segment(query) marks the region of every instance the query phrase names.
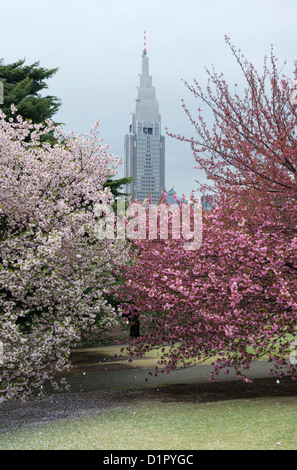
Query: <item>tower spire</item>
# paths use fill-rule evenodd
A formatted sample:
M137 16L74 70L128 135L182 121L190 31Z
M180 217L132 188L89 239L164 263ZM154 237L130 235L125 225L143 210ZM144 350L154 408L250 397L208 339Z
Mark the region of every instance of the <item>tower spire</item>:
M150 75L149 77L149 59L147 55L146 44L146 30L144 30L144 47L142 55L142 73L140 76L140 86L151 87L152 87L152 79Z
M146 54L147 53L146 48L146 30L144 30L144 46L143 53Z

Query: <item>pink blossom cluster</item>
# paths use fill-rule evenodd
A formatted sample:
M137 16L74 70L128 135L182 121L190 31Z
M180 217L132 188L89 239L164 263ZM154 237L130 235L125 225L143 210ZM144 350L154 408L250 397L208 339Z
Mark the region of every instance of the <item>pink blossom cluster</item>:
M115 174L120 163L119 158L109 154L98 135L99 122L94 125L89 134L75 137L74 133L67 134L49 121L44 125L34 125L18 116L7 121L1 112L0 117L0 290L0 338L4 348L3 363L0 367L0 395L3 399L24 398L33 393L41 393L46 383L59 387L55 376L69 367L70 348L80 337L81 333L96 321L102 327L113 323L116 313L105 297L115 285L116 280L112 271L128 262L125 240L98 240L94 234L96 219L94 208L95 204L111 202L112 196L109 189L103 188L104 182ZM42 138L54 130L57 144L51 145Z
M265 357L271 362L271 372L279 375L286 374L297 379L297 367L287 360L292 340L296 337L297 301L297 145L296 137L297 123L296 107L290 101L290 81L279 74L275 57L271 53L271 68L265 59L263 75L259 75L255 68L226 39L246 79L247 86L241 95L236 86L233 94L222 75L209 71L209 84L205 94L197 82L192 86L186 84L200 104L213 113L212 128L204 119L200 108L197 121L183 102L183 106L197 135L195 139L167 133L190 144L198 167L205 170L210 183L200 190L207 188L215 195L216 205L212 210L203 212L203 241L199 250L185 251L182 240L135 240L134 262L125 269L126 290L123 296L123 305L134 304L140 312L141 334L129 348L131 357L138 356L155 347L163 347L159 366L163 372L211 359L213 366L212 380L219 371L227 373L232 367L242 379L249 381L247 372L253 360Z

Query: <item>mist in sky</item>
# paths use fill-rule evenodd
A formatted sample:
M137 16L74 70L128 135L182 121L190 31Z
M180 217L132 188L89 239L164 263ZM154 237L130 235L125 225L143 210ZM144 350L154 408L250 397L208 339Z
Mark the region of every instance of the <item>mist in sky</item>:
M213 64L217 72L223 72L227 81L230 85L243 83L244 79L236 62L224 40L225 35L230 36L232 42L257 68L262 69L264 56L269 55L272 43L282 72L292 78L294 62L297 58L297 0L211 0L207 2L199 0L83 0L52 0L48 2L33 0L14 0L14 2L1 1L0 57L6 64L25 58L28 65L39 60L41 66L47 68L60 67L55 76L49 80L47 94L54 95L62 100L62 105L54 120L65 123L65 128L80 133L88 132L94 122L101 121L101 135L110 147L110 152L124 158L124 136L128 131L128 122L141 71L141 57L144 45L144 30L146 30L146 46L150 64L150 71L159 101L163 136L166 127L174 133L191 137L195 133L181 106L181 98L195 112L200 105L188 91L181 79L191 83L195 77L201 84L206 84L207 77L204 67L209 67ZM188 197L191 191L197 187L195 180L204 181L206 176L195 168L195 160L188 145L166 136L166 189L174 188L179 196L184 193ZM125 173L121 167L119 177Z

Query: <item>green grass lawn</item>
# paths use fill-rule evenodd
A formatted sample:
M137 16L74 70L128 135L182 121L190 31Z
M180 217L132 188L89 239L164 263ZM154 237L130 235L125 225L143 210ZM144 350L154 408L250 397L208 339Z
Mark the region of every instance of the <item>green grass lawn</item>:
M157 366L162 354L162 347L155 348L148 352L141 358L134 357L132 362L128 362L128 355L125 349L126 345L108 345L108 346L77 348L73 348L71 359L76 367L82 368L86 371L96 365L97 369L101 366L102 368L110 369L117 365L121 365L123 366L127 365L131 368L144 369L153 369ZM211 364L215 358L211 357L202 362L205 364ZM164 346L165 351L169 352L169 346ZM115 356L121 354L122 354L121 359ZM121 353L121 348L124 348L124 352ZM196 361L192 360L193 364Z
M145 396L137 393L134 399L127 402L114 402L113 406L85 412L70 419L60 419L50 422L26 425L21 422L18 428L0 433L0 450L43 450L47 449L56 450L182 450L270 450L274 449L285 450L297 450L297 399L295 386L284 394L275 395L270 385L259 394L250 395L254 387L244 386L244 395L228 393L234 391L234 384L227 391L226 384L217 390L213 399L214 388L196 389L188 395L182 385L177 387L174 394L164 386L162 397L161 392ZM127 357L120 359L114 358L121 346L107 346L98 348L84 348L75 350L74 356L77 369L88 370L87 367L112 368L119 363L123 365L127 361ZM129 366L144 368L155 367L162 351L155 348L142 359L137 359Z
M271 397L201 403L178 403L155 400L135 400L135 402L86 414L86 415L70 419L59 420L49 423L23 427L0 434L0 450L38 449L95 450L99 449L108 450L198 450L202 449L219 450L262 450L271 449L292 450L297 449L297 397Z
M74 362L78 360L81 354L85 357L91 356L98 357L97 362L100 359L101 364L108 368L109 366L116 365L122 365L129 364L129 367L145 369L154 368L158 365L158 361L161 359L163 346L157 347L148 352L141 358L134 357L132 362L128 362L128 356L125 347L128 345L110 345L106 346L85 348L77 348L73 349L72 356ZM196 363L212 364L218 356L214 356L206 358L202 361L197 361ZM268 359L269 355L268 352L260 358L263 360ZM169 346L164 346L164 350L168 353L170 349ZM92 367L94 361L89 361L89 366ZM122 354L121 358L117 358L114 356ZM195 359L191 359L192 364L195 364ZM252 347L247 349L252 353ZM83 366L87 367L88 364L84 363ZM121 348L125 349L121 354Z

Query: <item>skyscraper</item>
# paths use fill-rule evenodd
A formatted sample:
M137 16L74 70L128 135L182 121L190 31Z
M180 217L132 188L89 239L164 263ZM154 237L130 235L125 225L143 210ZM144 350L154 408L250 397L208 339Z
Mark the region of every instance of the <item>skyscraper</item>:
M150 193L153 203L158 203L162 193L165 188L165 138L161 134L161 117L159 113L159 103L155 96L155 87L152 86L152 78L149 74L149 60L146 49L146 43L144 43L144 49L142 55L142 71L136 97L133 103L129 123L129 132L125 137L125 145L124 149L125 163L125 176L131 176L136 179L126 187L126 192L132 194L136 200L143 201Z

